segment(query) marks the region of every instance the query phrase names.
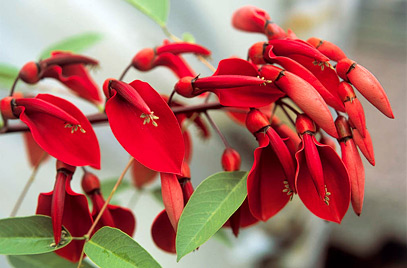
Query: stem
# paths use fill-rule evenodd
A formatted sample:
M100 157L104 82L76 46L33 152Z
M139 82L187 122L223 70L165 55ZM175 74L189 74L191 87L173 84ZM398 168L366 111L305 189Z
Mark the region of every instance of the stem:
M299 112L293 107L289 104L281 100L280 100L276 103L279 104L281 106L283 105L288 108L294 113L297 115L301 113Z
M12 211L10 215L10 217L15 217L27 193L30 187L34 181L39 168L42 162L47 155L48 154L44 152L37 164L34 167L30 176L16 202Z
M213 129L214 129L222 140L222 141L224 144L226 148L230 148L230 146L225 137L216 124L213 120L206 111L205 113L204 111L204 113L206 116Z
M173 107L171 108L174 114L194 112L202 112L208 110L220 109L224 107L224 106L217 102L207 103L196 105L187 106ZM3 129L0 130L0 134L20 132L29 131L29 128L24 124L18 124L11 126L3 126ZM108 122L107 114L102 113L95 114L90 114L87 118L93 126L94 125Z
M129 70L132 66L132 63L130 63L125 69L121 75L119 79L119 81L122 81L125 75Z
M171 103L174 96L176 92L175 89L171 92L171 93L167 102L168 106L172 107L171 106Z
M105 202L95 220L85 236L87 238L85 242L86 243L90 237L96 226L100 220L102 216L113 196L123 179L128 170L131 166L135 158L131 157L126 166L122 172L111 192ZM80 268L84 255L84 249L83 247L81 254L79 262L77 267Z
M197 59L202 62L205 66L213 72L217 71L216 70L216 69L210 62L206 60L206 58L200 55L196 55Z
M12 96L14 93L15 88L17 83L19 79L19 74L14 81L12 86L10 92L9 96Z
M295 128L295 123L289 114L286 110L283 105L280 105L281 108L284 113L289 120L292 124Z
M274 104L272 110L270 119L270 123L271 123L275 114L276 108L277 110L277 106L278 105Z

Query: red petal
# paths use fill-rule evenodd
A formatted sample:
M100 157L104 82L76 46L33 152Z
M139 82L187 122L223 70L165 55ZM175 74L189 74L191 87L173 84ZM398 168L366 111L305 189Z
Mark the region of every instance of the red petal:
M84 166L89 165L100 170L100 151L98 141L91 125L87 118L83 115L81 111L69 102L60 98L46 94L39 94L36 98L43 100L60 108L78 120L81 126L86 132L76 131L71 134L71 129L65 127L65 122L57 118L41 112L31 113L22 112L19 119L24 122L30 129L34 139L45 151L54 157L63 162L73 166Z
M269 45L268 49L272 49L273 53L277 56L284 56L291 57L291 55L302 55L311 58L320 62L329 62L329 58L324 55L316 49L307 43L302 41L298 39L294 40L284 39L274 39L268 41Z
M170 53L175 55L183 53L191 53L208 56L212 53L209 50L204 47L197 44L190 43L186 42L175 42L177 43L173 43L165 44L161 46L155 48L157 55L159 55L163 53Z
M181 79L181 78L189 76L195 77L196 75L189 65L185 62L181 56L179 56L169 53L164 53L156 57L153 63L153 67L160 66L165 66L172 70L177 77Z
M32 136L31 132L23 132L23 136L26 147L28 154L29 161L32 167L36 167L39 163L44 161L48 159L49 155L36 143Z
M134 160L133 163L131 170L133 184L137 189L141 189L146 185L152 183L158 175L156 171L150 169L141 164L136 160Z
M178 223L178 222L183 210L184 206L184 202L182 189L176 176L177 175L165 173L161 173L161 187L163 202L169 218L172 225L176 232Z
M43 76L46 77L50 77L54 78L58 80L73 91L80 97L93 103L100 104L103 102L100 92L95 82L91 78L88 72L85 67L81 64L70 64L62 67L55 65L47 68Z
M369 162L370 164L374 166L375 164L375 160L373 146L370 134L366 128L366 136L363 138L361 134L357 130L353 129L352 131L353 139L355 143L358 147L362 153Z
M111 128L116 138L127 152L143 165L151 169L161 172L176 173L180 173L182 162L185 152L183 139L178 122L171 110L161 97L151 86L144 82L137 80L130 84L141 96L154 114L160 118L157 121L157 128L150 123L143 124L144 119L140 118L141 112L127 102L121 97L115 93L106 103L106 113L108 117Z
M349 175L351 187L351 196L352 206L354 211L358 216L361 214L362 210L364 194L365 174L363 164L358 151L353 140L352 139L348 139L340 143L342 155L342 159L347 169Z
M247 179L248 199L250 210L253 216L262 221L266 221L280 211L287 203L290 199L290 195L283 191L285 188L285 176L283 168L273 149L269 145L268 138L259 136L259 146L254 153L254 163Z
M154 220L151 228L151 232L153 240L157 247L169 253L176 254L176 248L175 244L176 240L176 234L173 228L165 210L162 210Z
M117 228L121 230L130 236L133 236L135 230L136 224L136 220L132 211L126 208L114 205L113 205L108 204L108 208L114 220L115 226Z
M230 227L231 227L235 235L236 237L239 230L237 229L248 227L258 222L259 220L254 217L251 212L249 206L248 199L247 197L237 211L233 214L231 218L233 217L237 218L238 217L239 218L235 220L231 219L225 223L224 227ZM236 228L237 222L238 226ZM233 227L230 226L236 225Z
M297 192L304 204L312 213L321 218L330 221L340 223L346 213L350 203L350 188L349 177L346 169L342 161L335 151L329 146L316 143L319 153L324 173L324 182L327 187L327 191L331 193L329 196L329 205L326 204L319 196L314 184L305 160L304 150L304 146L302 146L296 155L297 163L297 169L296 186Z
M78 194L72 191L69 184L69 180L67 180L65 188L66 192L64 204L65 204L63 214L62 225L65 226L73 237L80 237L86 234L93 222L88 206L86 197L82 194ZM84 240L73 240L65 247L56 251L58 255L73 262L78 262L81 254L84 243ZM36 214L51 216L51 210L52 192L39 195L38 204Z
M308 44L309 43L330 59L334 61L338 61L346 57L345 53L337 46L330 42L313 37L307 40Z
M230 58L228 59L224 59L219 62L218 67L214 74L213 73L214 76L221 75L237 75L252 76L257 77L259 74L258 70L256 69L254 65L245 60L237 58Z
M315 144L315 137L309 134L305 133L302 137L304 146L305 157L307 166L312 179L316 189L322 200L325 196L325 192L324 175L321 161L319 153Z

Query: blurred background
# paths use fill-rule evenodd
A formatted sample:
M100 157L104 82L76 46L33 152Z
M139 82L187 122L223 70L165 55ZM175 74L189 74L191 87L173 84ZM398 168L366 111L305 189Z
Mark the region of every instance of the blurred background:
M198 43L212 50L212 64L216 66L221 59L232 56L246 57L247 50L253 43L266 40L262 35L242 32L233 29L230 22L232 14L239 7L249 4L265 9L276 23L286 29L291 28L302 40L314 36L336 43L353 59L371 71L381 82L390 100L396 119L389 120L361 98L365 111L368 128L374 143L376 166L372 167L365 160L366 183L363 213L358 217L350 209L341 224L327 223L309 213L297 197L275 217L268 221L242 231L238 239L233 238L228 229L228 244L214 238L176 264L176 257L156 249L150 235L151 223L162 207L149 193L139 193L138 202L133 207L137 220L135 239L164 267L406 267L407 212L406 185L406 131L407 49L406 45L407 3L402 0L362 0L326 1L322 0L222 1L209 0L201 1L173 0L170 7L168 29L179 37L185 32L192 33ZM65 38L86 32L102 33L103 40L83 54L100 60L100 68L92 73L100 86L107 77L118 77L139 49L160 45L165 36L156 24L124 1L114 0L93 0L27 1L1 1L0 18L0 61L20 67L28 61L35 60L43 49ZM7 217L31 171L27 160L21 134L0 135L0 218ZM208 176L221 170L220 157L224 147L215 133L209 141L202 141L194 131L194 155L191 165L192 181L195 187ZM120 146L107 126L96 126L95 130L102 149L102 170L94 172L103 180L117 177L127 163L128 155ZM242 170L250 170L256 142L248 131L232 122L220 112L211 112L230 143L241 153L243 160ZM50 160L40 168L37 178L17 215L32 215L35 211L38 194L52 190L55 177L55 160ZM128 82L137 79L148 81L158 92L169 93L177 79L166 69L158 68L145 74L131 69L124 80ZM35 93L49 90L74 102L86 113L96 113L96 109L83 101L75 99L61 84L46 80L33 87L27 87L20 83L19 89ZM186 57L196 71L206 77L212 73L193 57ZM126 206L134 191L128 189L117 196L117 201ZM74 191L80 191L79 181L82 174L79 169L72 182ZM0 255L0 267L10 267L5 257ZM0 90L0 98L9 94L7 90Z

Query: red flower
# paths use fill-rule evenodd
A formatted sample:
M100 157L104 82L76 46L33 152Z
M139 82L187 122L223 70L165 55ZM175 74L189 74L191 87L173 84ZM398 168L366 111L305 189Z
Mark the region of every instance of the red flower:
M185 151L183 139L179 125L175 116L171 110L158 93L147 83L137 80L129 84L115 80L106 80L104 87L104 91L108 100L106 104L106 113L108 117L110 126L116 138L128 153L134 157L140 163L149 168L160 172L175 173L180 173Z
M128 234L129 236L133 236L135 228L136 223L135 218L133 214L129 209L122 207L114 205L108 204L106 209L103 214L101 218L96 226L95 231L99 229L104 226L108 226L117 228ZM85 172L82 178L82 187L85 193L89 196L92 201L93 206L92 215L93 220L95 220L104 205L105 201L100 191L100 182L98 178L93 174L89 172Z
M77 55L67 52L56 52L52 52L51 57L40 61L38 63L30 62L24 65L19 73L19 77L26 83L33 84L44 78L49 77L54 78L62 83L76 93L78 96L98 105L103 102L99 90L97 86L90 76L84 65L90 65L95 66L99 63L93 59L79 55Z
M287 203L295 192L294 184L295 170L293 159L285 143L269 124L265 116L259 110L253 110L248 114L246 123L247 127L256 137L259 143L259 147L255 150L254 157L254 163L252 168L249 173L247 181L248 197L249 206L252 213L256 218L265 221L280 211Z
M73 237L80 237L86 234L91 226L93 221L88 207L88 203L85 195L73 192L70 186L70 182L73 174L76 168L65 164L60 161L57 161L57 175L54 190L48 193L41 193L38 199L38 204L36 214L51 216L53 225L55 244L64 243L61 233L62 225L67 228L67 229ZM84 243L84 240L73 240L65 247L56 251L57 254L73 262L77 262L80 257Z
M346 169L342 161L335 151L330 146L318 143L314 136L316 130L313 121L303 114L297 117L296 125L297 131L300 134L302 142L299 150L296 154L297 165L296 176L296 186L297 192L306 207L317 216L326 220L340 223L346 212L349 206L350 200L350 190L349 177Z
M83 115L81 111L68 101L48 94L40 94L33 98L22 98L14 99L11 97L4 98L1 102L1 108L2 114L5 118L10 119L18 118L28 126L34 139L41 148L52 156L65 163L75 166L84 166L89 165L98 169L100 168L100 151L98 141L91 125L87 118Z
M223 105L237 107L261 107L267 105L286 95L278 89L270 82L259 77L259 73L253 64L241 59L235 58L231 58L220 61L216 71L212 76L203 78L195 77L185 77L179 81L175 86L175 90L181 95L188 98L196 96L208 91L215 93L219 98L219 102Z

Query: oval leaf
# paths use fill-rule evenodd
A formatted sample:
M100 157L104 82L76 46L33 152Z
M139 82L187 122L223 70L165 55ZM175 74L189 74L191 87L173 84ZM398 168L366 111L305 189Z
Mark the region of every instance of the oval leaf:
M192 195L183 212L179 221L176 241L177 257L177 261L190 252L194 250L205 242L219 230L233 213L236 211L243 202L247 194L246 182L247 176L247 172L239 171L234 172L220 172L209 177L200 184Z
M72 36L50 46L43 51L40 56L40 59L42 59L50 57L52 51L70 51L74 53L79 53L89 48L94 45L102 39L101 33L91 32L81 34Z
M2 89L9 89L12 85L17 76L18 76L19 70L18 68L10 64L4 63L0 63L0 85Z
M65 234L62 239L63 243L53 247L54 239L51 217L37 215L35 216L23 217L0 219L0 254L9 255L16 255L37 254L51 252L61 248L65 246L71 242L72 238L68 231L64 227Z
M76 268L77 264L71 262L63 258L52 252L52 253L41 254L35 255L26 255L12 256L8 256L8 260L14 268ZM82 262L81 268L93 268L86 260Z
M94 263L103 268L114 267L126 268L137 267L161 267L152 257L150 254L128 235L118 229L109 227L103 227L93 235L91 239L85 244L84 250L87 255Z
M153 0L155 1L147 0L124 0L149 17L161 26L165 26L168 17L169 5L169 0Z

